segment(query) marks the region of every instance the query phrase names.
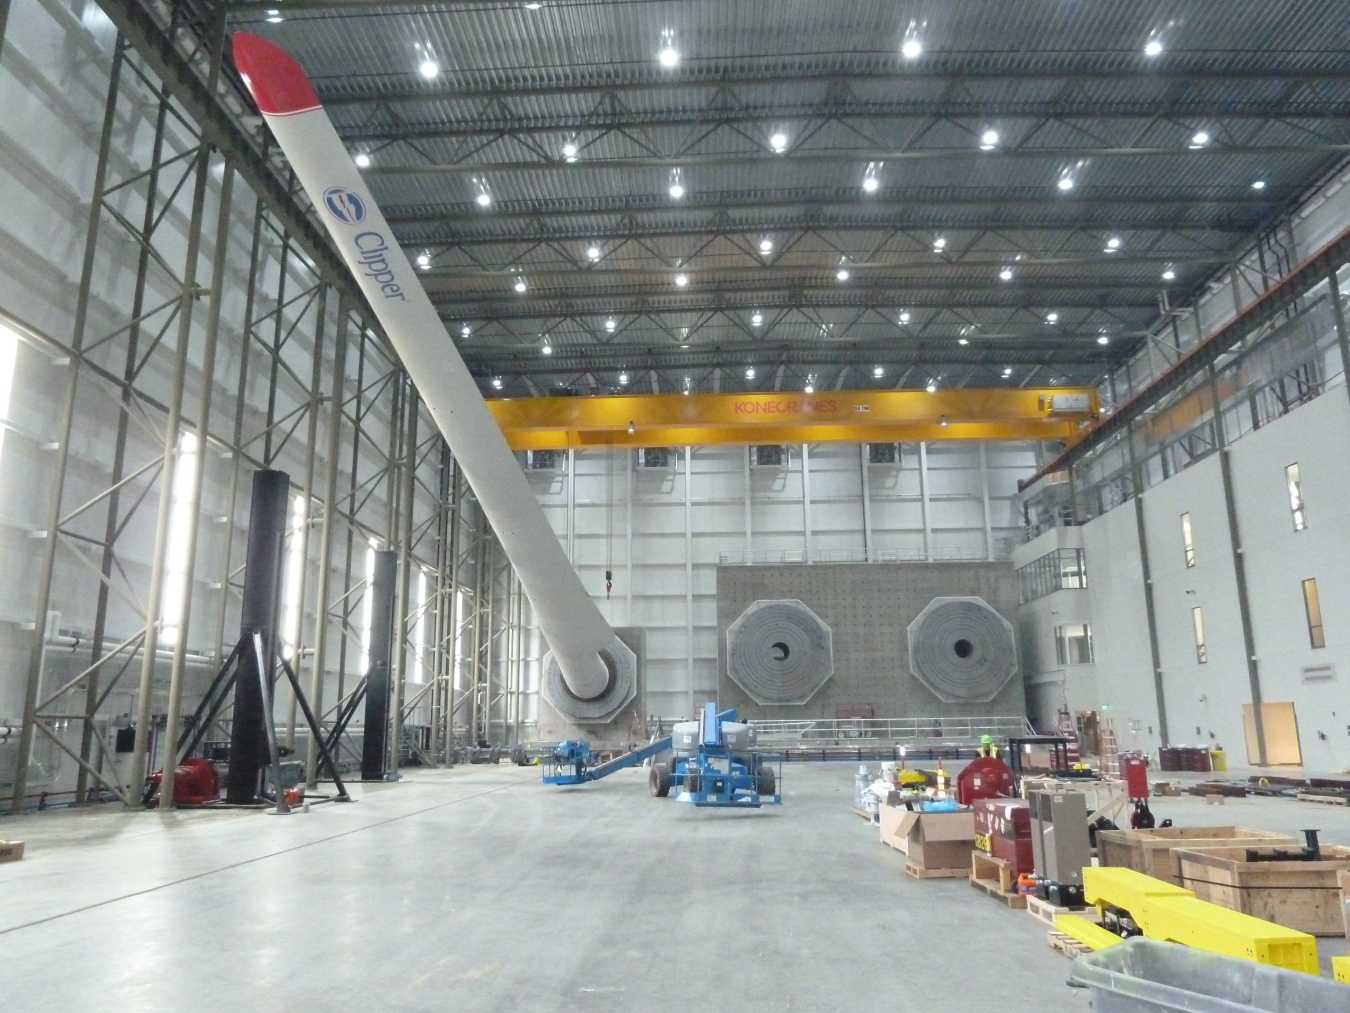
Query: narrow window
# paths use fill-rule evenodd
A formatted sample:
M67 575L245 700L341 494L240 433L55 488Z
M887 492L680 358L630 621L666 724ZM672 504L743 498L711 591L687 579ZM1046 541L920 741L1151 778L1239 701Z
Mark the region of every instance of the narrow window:
M188 543L196 521L193 504L198 458L196 436L191 433L182 433L178 440L176 465L173 477L168 535L165 551L165 571L161 605L160 643L174 646L178 641L185 618L187 589L191 577L188 558Z
M1092 664L1094 659L1091 636L1090 624L1081 623L1077 624L1063 624L1055 628L1057 661L1061 665L1071 665Z
M1193 607L1192 612L1192 618L1197 658L1197 662L1201 664L1207 663L1207 648L1205 636L1202 607Z
M1299 531L1304 530L1306 526L1305 506L1301 488L1301 484L1298 464L1294 463L1286 467L1286 482L1289 498L1294 530Z
M1191 568L1195 566L1196 562L1191 517L1188 511L1180 516L1186 568Z
M1325 641L1323 624L1317 585L1315 578L1310 578L1302 581L1302 587L1311 648L1325 648Z

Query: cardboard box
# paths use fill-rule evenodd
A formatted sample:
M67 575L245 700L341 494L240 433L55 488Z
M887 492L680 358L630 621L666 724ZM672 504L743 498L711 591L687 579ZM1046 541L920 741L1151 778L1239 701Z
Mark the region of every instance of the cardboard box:
M974 812L969 809L950 811L924 812L901 810L892 810L900 814L893 831L895 836L907 838L905 851L911 864L923 870L969 870L971 866L971 854L975 848Z
M0 841L0 862L16 861L22 859L24 852L24 842L20 841L9 841L11 842Z

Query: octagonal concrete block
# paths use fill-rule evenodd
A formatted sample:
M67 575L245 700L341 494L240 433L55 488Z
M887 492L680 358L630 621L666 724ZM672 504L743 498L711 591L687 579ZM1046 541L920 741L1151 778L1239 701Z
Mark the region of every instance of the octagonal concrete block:
M799 600L759 600L749 606L727 629L728 674L757 704L805 704L833 674L832 630L809 607Z

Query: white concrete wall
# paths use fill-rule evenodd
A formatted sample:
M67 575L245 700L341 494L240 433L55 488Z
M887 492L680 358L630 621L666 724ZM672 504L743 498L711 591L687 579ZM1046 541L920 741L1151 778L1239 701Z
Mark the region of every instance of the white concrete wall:
M571 469L531 474L532 485L584 581L612 624L646 628L649 711L666 717L690 714L693 697L717 691L715 568L723 558L767 562L860 558L865 546L863 464L858 444L793 445L787 468L747 468L745 447L691 447L692 479L686 487L685 448L679 448L670 471L633 470L631 451L586 450L574 452ZM1035 448L1023 443L985 444L983 468L979 444L951 441L927 444L922 463L918 444L904 444L900 464L866 466L872 553L887 559L936 559L1005 558L1020 528L1015 484L1035 469ZM527 715L536 714L537 665L542 646L537 630L531 629L526 660L529 667ZM606 560L612 561L614 588L609 601L603 596Z
M1339 387L1234 443L1230 450L1235 499L1247 579L1258 670L1265 701L1294 703L1305 767L1339 771L1350 764L1350 702L1345 689L1350 662L1350 548L1344 535L1350 524L1350 403ZM1173 743L1223 745L1234 762L1246 762L1240 707L1251 699L1238 604L1232 549L1218 456L1214 454L1143 494L1169 728ZM1129 720L1141 721L1140 746L1157 748L1157 721L1133 503L1127 503L1084 526L1099 696L1108 704L1123 745L1129 743ZM1300 582L1310 577L1318 580L1327 647L1310 647ZM1284 480L1285 466L1298 462L1307 506L1308 527L1294 532ZM1197 662L1190 609L1203 607L1209 662ZM1196 559L1194 568L1186 568L1179 520L1183 511L1191 513ZM1330 682L1304 682L1302 666L1334 664L1337 678Z

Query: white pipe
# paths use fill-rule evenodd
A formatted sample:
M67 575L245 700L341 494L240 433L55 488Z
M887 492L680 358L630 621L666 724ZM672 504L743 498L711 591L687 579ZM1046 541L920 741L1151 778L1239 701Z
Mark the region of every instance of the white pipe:
M570 691L584 700L602 696L609 682L609 671L599 655L617 639L574 571L460 355L300 67L285 51L258 37L239 31L233 37L233 54L245 83L350 270L358 282L466 476L521 581Z

